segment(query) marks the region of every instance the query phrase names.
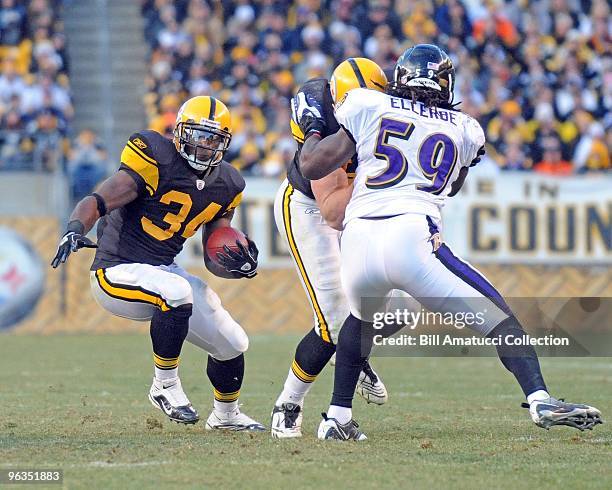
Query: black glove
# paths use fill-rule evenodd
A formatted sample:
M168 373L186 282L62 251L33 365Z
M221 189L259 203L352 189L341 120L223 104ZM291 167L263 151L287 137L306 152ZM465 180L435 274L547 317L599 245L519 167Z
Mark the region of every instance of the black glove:
M75 252L81 248L97 248L97 245L88 238L83 235L83 225L79 222L71 222L68 226L68 231L65 233L60 241L56 254L51 263L53 268L57 268L60 264L65 263L70 253Z
M236 278L254 278L257 274L257 260L259 252L255 243L247 237L248 246L246 247L238 241L235 242L240 252L234 251L225 244L224 249L225 253L217 253L217 257L221 265Z
M474 158L470 164L470 168L474 166L481 161L481 155L482 157L485 153L485 147L483 146L478 150L476 158Z
M326 123L324 110L325 100L325 94L327 90L327 81L323 79L316 79L305 83L291 100L291 104L292 118L298 125L304 134L306 140L310 134L317 133L325 137L328 128Z

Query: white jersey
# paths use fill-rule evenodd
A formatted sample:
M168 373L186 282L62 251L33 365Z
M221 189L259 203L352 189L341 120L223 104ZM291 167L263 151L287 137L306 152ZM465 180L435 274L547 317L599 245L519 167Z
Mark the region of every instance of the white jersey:
M461 167L469 166L485 142L484 132L476 120L461 112L425 106L420 103L371 90L358 88L350 91L337 108L335 114L337 120L355 141L358 161L352 196L345 213L345 224L354 218L391 216L409 213L429 215L440 219L440 209L451 190L452 183L457 179Z

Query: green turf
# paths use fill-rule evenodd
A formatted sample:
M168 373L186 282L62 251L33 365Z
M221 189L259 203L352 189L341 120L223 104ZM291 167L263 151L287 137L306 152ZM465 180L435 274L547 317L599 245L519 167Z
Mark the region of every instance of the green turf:
M385 407L369 406L358 398L355 403L355 416L370 439L364 443L320 443L314 436L320 412L328 406L332 369L323 372L307 400L303 439L284 441L272 440L268 434L229 434L205 432L201 423L190 428L169 423L147 401L151 367L149 340L143 336L93 336L17 337L2 335L0 339L0 467L63 467L67 488L215 488L440 488L447 485L453 488L612 488L612 425L603 425L586 434L561 426L548 431L537 428L520 405L519 389L495 359L376 358L372 361L390 390L390 401ZM247 357L247 373L242 397L243 411L268 425L270 410L287 371L297 337L254 336ZM612 359L544 359L543 368L554 394L597 405L608 419L612 413ZM183 385L194 404L206 418L211 402L211 388L203 373L204 357L190 345L185 349L181 368Z

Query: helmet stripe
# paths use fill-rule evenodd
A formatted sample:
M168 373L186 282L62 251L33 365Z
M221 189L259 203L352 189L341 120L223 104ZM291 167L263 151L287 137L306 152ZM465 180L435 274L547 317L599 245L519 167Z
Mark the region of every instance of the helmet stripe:
M216 105L216 101L215 97L210 96L210 110L208 119L214 121L215 119Z
M361 88L367 88L367 85L355 59L353 58L349 58L348 61L354 72L359 84Z

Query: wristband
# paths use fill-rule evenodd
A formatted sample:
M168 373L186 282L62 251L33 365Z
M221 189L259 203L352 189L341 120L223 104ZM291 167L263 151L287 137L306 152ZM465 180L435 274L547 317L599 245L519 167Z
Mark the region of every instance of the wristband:
M82 222L78 220L73 220L68 223L67 228L67 233L71 232L83 235L84 231L84 226Z
M317 136L319 139L323 139L321 131L315 130L314 129L310 131L305 135L304 140L305 142L309 137L313 136Z

